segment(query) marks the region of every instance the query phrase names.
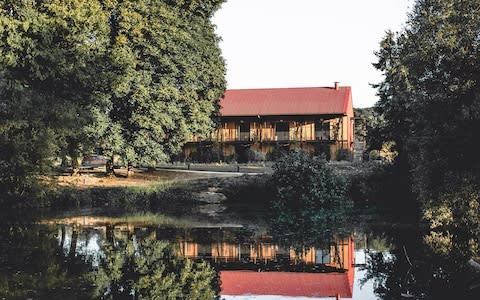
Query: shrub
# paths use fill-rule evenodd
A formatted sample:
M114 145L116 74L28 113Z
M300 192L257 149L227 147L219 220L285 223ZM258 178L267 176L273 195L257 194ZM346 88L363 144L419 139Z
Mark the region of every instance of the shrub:
M282 147L280 145L276 144L272 151L267 153L266 156L266 160L269 161L275 161L282 158L284 156L288 154L289 152L288 148Z
M318 144L313 147L315 147L314 154L316 156L321 156L328 161L331 159L330 154L330 145L328 144Z
M394 150L395 146L395 142L385 142L384 144L383 142L381 149L379 150L371 150L368 154L368 159L371 160L380 160L388 162L393 162L396 158L398 156L398 152Z
M250 149L248 149L247 152L247 158L248 162L258 162L265 161L266 157L264 153Z
M451 181L444 185L444 190L432 199L423 204L422 210L423 218L430 230L428 234L423 237L424 242L435 254L445 255L445 257L455 257L470 258L478 259L480 255L479 243L480 241L480 187L476 179L467 175L463 178L452 178L449 173L448 176Z
M272 221L273 235L280 239L285 238L285 242L308 243L312 246L323 238L323 234L327 234L331 229L345 223L344 219L347 209L352 206L352 202L347 196L347 185L344 179L335 175L327 165L325 159L300 151L294 151L275 162L273 169L272 182L277 197L271 203L273 215ZM312 241L306 241L305 238L312 238ZM298 237L299 241L292 241Z
M257 208L263 208L267 209L274 194L271 183L271 179L269 175L255 175L251 176L247 175L240 176L233 181L229 181L223 189L222 187L222 193L226 195L230 207L234 207L238 210L254 207Z
M213 148L201 147L194 152L189 156L189 161L193 162L202 163L208 163L224 161L224 156L222 151Z
M273 184L275 185L277 193L277 201L274 206L291 209L304 208L313 210L318 209L322 210L341 207L345 204L347 187L345 180L335 175L326 165L326 160L311 155L302 151L293 151L276 162L273 166Z
M347 149L338 149L336 153L336 160L339 161L353 161L353 153L351 150Z

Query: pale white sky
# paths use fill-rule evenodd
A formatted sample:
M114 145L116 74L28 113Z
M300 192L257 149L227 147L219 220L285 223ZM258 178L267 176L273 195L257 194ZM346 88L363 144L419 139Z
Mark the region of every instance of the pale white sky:
M334 81L339 81L341 85L352 86L354 107L371 107L377 100L376 91L368 84L381 82L381 75L371 64L377 60L373 52L378 50L380 41L388 29L396 31L401 29L413 4L412 0L227 0L213 18L213 23L217 25L217 33L223 40L220 44L227 66L227 80L228 88L258 88L281 87L332 86Z

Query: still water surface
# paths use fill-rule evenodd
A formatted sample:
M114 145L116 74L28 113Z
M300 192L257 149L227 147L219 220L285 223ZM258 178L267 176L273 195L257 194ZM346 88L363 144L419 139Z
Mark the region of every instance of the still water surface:
M229 214L210 215L137 213L114 213L102 211L73 211L53 214L29 221L2 221L0 232L0 299L153 299L208 299L220 294L222 299L327 299L336 297L346 299L478 299L478 278L459 264L459 258L432 255L418 229L411 225L387 224L375 225L358 222L329 229L316 239L293 231L282 237L275 233L266 213L248 217Z

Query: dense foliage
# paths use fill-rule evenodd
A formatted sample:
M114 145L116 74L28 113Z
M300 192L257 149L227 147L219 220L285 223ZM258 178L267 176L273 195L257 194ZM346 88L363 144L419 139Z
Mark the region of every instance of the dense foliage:
M276 195L272 202L272 231L288 239L294 236L301 239L312 238L321 239L323 233L328 234L328 228L334 227L343 222L346 210L352 206L351 200L347 196L347 183L343 178L336 175L327 167L326 160L320 157L316 157L302 151L294 151L276 161L273 167L274 172L271 179ZM297 244L305 244L306 240L298 240ZM290 232L295 234L289 237L285 233ZM308 241L314 245L316 241Z
M178 152L191 135L203 136L213 128L219 100L225 88L225 67L210 18L224 1L220 0L200 1L139 0L134 1L98 0L93 1L71 0L14 1L0 0L0 186L5 192L21 194L31 186L30 181L47 172L56 158L70 157L73 171L78 170L79 158L94 152L110 157L109 166L112 170L115 155L121 156L126 164L153 164L158 161L165 161Z
M479 201L480 161L476 144L478 136L477 130L480 126L480 2L476 0L418 0L415 5L406 27L399 33L388 32L382 42L376 66L385 76L385 80L377 86L380 99L375 108L381 115L384 121L382 130L385 140L393 140L399 153L397 164L404 177L410 178L412 189L425 210L447 203L447 207L456 203L455 197L445 200L453 190L469 190L478 191L471 198ZM478 216L478 205L475 205L475 211Z
M438 244L425 245L422 238L422 234L412 228L381 227L380 232L375 232L380 228L375 228L369 238L369 250L366 254L365 277L360 280L363 284L371 281L375 295L380 299L478 299L480 295L478 285L480 278L478 273L471 272L466 263L468 256L460 255L460 252L439 253ZM379 246L371 242L376 240L380 242ZM386 250L381 244L388 245Z
M90 109L98 100L95 92L103 85L101 67L108 42L108 17L98 2L70 1L68 7L60 1L52 1L37 2L31 1L0 1L0 176L1 188L9 192L22 192L29 188L32 177L46 172L54 157L68 154L74 158L88 143L83 127L90 123Z
M382 127L382 120L381 116L377 113L373 107L367 108L354 108L355 120L355 139L361 142L365 142L365 149L367 153L372 150L378 150L382 148L381 132L379 132Z
M129 239L126 235L113 233L113 227L107 226L106 238L100 237L100 249L84 251L89 243L84 244L85 240L96 242L95 233L88 229L83 230L77 227L34 225L12 224L4 223L0 228L0 242L3 246L0 255L0 298L5 299L174 299L217 299L220 291L218 273L207 261L195 262L179 255L178 245L168 241L160 241L151 236L142 237L137 235Z
M105 257L102 261L99 268L88 276L96 286L94 294L96 299L187 299L218 299L219 285L217 272L206 261L196 262L178 255L179 249L170 242L157 240L153 237L147 237L137 244L134 240L120 241L116 244L107 244L105 248Z
M90 266L84 262L84 256L69 255L67 258L56 238L58 231L38 225L10 224L3 223L0 227L0 243L2 247L0 254L0 298L7 299L92 299L90 292L90 284L83 278L83 274L91 270Z
M274 171L272 180L276 187L278 200L274 204L278 207L289 209L295 209L299 207L307 207L311 210L320 209L331 209L342 205L345 200L346 184L342 179L334 175L332 171L327 168L325 160L301 151L294 151L280 159L273 166Z

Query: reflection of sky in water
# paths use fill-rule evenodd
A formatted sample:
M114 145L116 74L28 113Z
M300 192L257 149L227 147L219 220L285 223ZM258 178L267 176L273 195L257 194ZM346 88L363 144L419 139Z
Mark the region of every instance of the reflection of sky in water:
M361 270L362 268L355 268L355 281L353 291L353 299L364 300L377 299L379 298L375 296L373 292L373 284L374 284L373 280L369 280L362 285L360 284L360 280L364 278L366 274L366 270Z
M99 266L100 258L104 256L100 245L102 237L98 231L94 230L87 230L89 231L80 232L77 239L77 243L75 251L77 255L83 256L87 260L91 262L94 267ZM73 228L70 226L65 226L65 234L64 238L63 251L64 255L69 255L72 240ZM57 237L59 246L61 244L62 234L61 227L59 227Z
M99 243L99 234L96 232L92 234L91 233L83 239L83 235L79 236L79 240L77 246L77 253L84 256L90 261L91 261L93 266L99 266L100 258L102 254Z

